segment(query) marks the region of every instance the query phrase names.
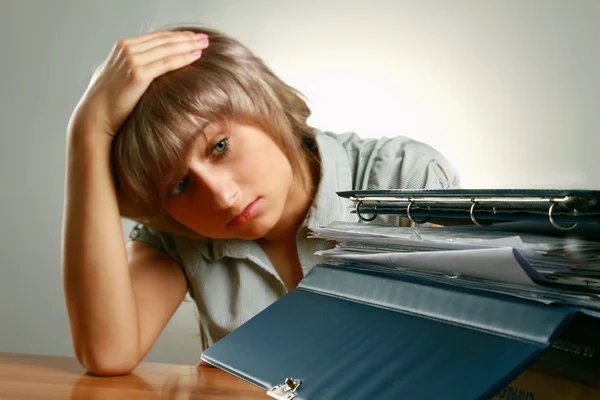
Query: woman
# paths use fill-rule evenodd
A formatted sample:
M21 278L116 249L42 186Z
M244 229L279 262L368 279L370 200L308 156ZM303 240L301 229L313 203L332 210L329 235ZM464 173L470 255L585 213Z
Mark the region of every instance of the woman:
M67 173L63 246L64 287L75 353L80 363L92 373L103 375L128 374L146 355L188 291L198 305L202 346L208 347L292 289L319 260L313 253L331 244L306 238L308 225L324 225L334 220L353 221L346 202L334 193L341 190L389 188L449 188L458 185L458 177L447 161L431 147L404 137L362 140L353 134L338 135L313 129L305 123L311 112L299 94L276 77L262 62L231 37L206 29L181 27L165 32L157 32L119 41L95 75L73 114L68 127ZM139 221L126 245L122 239L120 216ZM396 223L400 221L380 218L379 222Z

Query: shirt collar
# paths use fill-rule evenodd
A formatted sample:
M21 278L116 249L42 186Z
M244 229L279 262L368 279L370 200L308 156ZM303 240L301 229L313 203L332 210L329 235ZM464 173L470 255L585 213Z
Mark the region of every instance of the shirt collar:
M311 208L303 225L309 227L326 225L333 221L352 221L350 210L352 205L351 201L345 198L338 196L336 192L352 190L352 182L351 169L347 154L345 150L336 139L322 132L317 132L316 139L321 161L321 179L314 199Z

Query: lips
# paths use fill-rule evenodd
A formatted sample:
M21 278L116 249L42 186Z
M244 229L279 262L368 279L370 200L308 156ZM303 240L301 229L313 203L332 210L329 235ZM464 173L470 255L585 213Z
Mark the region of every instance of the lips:
M247 223L251 219L255 216L258 211L260 203L263 200L259 197L251 203L239 214L227 223L227 226L241 226Z

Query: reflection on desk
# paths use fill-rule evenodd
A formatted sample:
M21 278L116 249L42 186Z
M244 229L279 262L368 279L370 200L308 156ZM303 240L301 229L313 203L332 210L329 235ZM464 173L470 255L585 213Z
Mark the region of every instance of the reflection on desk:
M131 375L116 377L98 377L87 374L74 358L0 353L0 400L17 399L70 399L74 400L153 399L263 399L267 398L264 391L218 369L206 366L189 366L152 363L141 363Z

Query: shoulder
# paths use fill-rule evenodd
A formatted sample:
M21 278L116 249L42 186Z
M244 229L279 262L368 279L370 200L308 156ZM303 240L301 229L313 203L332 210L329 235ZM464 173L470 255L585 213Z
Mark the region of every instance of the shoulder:
M394 188L399 189L409 189L426 188L431 189L459 187L459 175L450 162L437 150L431 145L403 136L372 138L363 138L352 132L339 134L331 132L322 132L320 133L345 151L353 174L353 189L361 190Z
M371 138L363 138L353 132L341 133L327 132L319 132L336 143L352 156L359 157L367 157L375 155L381 157L398 159L407 156L415 157L442 158L444 157L433 147L425 143L403 136Z
M152 246L172 256L175 249L175 240L173 236L167 233L159 231L150 227L138 223L133 226L130 232L129 237L130 240L143 242Z
M143 242L148 244L165 253L184 267L188 268L200 261L210 259L211 247L211 241L208 239L200 240L188 238L163 231L141 224L136 224L132 229L129 235L130 240Z

